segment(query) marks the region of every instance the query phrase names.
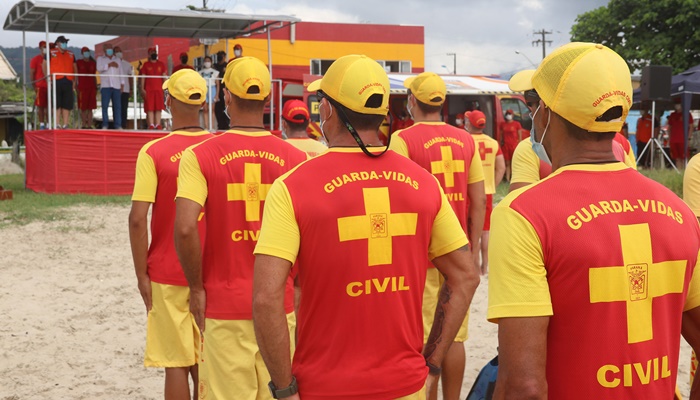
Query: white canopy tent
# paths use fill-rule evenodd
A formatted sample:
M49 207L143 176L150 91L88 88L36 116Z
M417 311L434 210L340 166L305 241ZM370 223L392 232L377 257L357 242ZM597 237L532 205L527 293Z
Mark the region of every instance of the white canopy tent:
M225 39L264 32L268 33L268 64L272 77L272 64L270 42L270 30L280 28L298 22L297 18L283 15L267 16L223 13L188 10L158 10L128 7L97 6L86 4L74 4L55 2L22 0L12 7L5 21L4 30L23 31L23 48L25 48L25 32L45 32L47 44L49 40L49 33L84 34L119 36L123 35L130 36ZM26 64L26 51L23 51L23 72ZM23 76L25 91L25 109L26 107L26 76ZM49 125L53 116L49 112ZM50 65L46 75L50 77ZM25 130L27 120L25 111ZM47 63L50 58L47 51ZM49 105L52 99L49 95Z

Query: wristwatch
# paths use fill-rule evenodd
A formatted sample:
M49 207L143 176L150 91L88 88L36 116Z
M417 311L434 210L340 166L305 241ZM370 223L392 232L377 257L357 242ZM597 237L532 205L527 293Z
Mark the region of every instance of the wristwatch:
M285 388L277 389L273 382L271 381L267 384L272 397L275 399L285 398L293 395L298 393L298 388L296 379L293 375L292 380L289 386Z

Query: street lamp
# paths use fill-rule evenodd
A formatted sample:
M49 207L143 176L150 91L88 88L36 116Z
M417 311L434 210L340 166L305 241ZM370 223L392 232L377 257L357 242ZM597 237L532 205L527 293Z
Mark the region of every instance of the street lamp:
M521 55L526 58L529 63L535 68L537 68L537 65L525 54L517 50L515 50L515 53Z

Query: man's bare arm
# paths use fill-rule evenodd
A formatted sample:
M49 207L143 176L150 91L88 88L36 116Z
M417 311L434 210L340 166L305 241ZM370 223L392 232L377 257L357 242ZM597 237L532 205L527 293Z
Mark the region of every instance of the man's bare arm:
M499 185L503 178L506 170L505 160L503 155L498 155L495 160L495 184L496 188Z
M470 203L468 213L468 226L469 240L471 243L472 249L480 249L480 242L484 224L486 202L486 198L484 186L484 181L472 183L467 185L467 192ZM479 252L475 251L472 256L476 265L478 260Z
M147 269L148 249L148 234L147 217L149 208L151 203L140 201L133 201L129 217L129 235L133 261L139 290L145 305L148 313L152 307L151 284Z
M432 262L444 278L444 282L440 290L432 328L423 352L427 362L437 367L441 366L445 354L452 343L463 321L477 287L480 281L479 274L473 263L472 254L466 246L431 260Z
M174 229L174 238L176 250L185 276L188 282L190 289L190 309L200 329L204 332L204 314L206 303L206 295L204 291L202 278L201 245L198 228L198 220L202 207L200 204L189 199L178 197L176 200L176 215Z
M549 317L528 317L526 318L503 318L498 321L499 327L498 337L499 341L499 370L493 400L546 400L548 395L546 376L547 333Z
M285 259L266 255L257 255L255 260L253 290L253 314L255 333L259 348L273 382L278 389L290 386L292 379L290 345L290 338L284 306L285 286L292 264Z

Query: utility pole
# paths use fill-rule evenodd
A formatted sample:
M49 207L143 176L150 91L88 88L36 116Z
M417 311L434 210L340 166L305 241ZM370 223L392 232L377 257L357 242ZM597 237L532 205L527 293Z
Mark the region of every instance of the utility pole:
M452 56L453 58L453 75L456 75L456 53L447 53L448 56Z
M534 35L540 35L543 37L540 39L532 41L532 45L535 46L539 46L537 45L542 44L542 58L543 60L546 56L546 44L549 44L551 46L552 41L550 40L546 40L546 35L548 35L552 34L552 31L547 31L543 29L542 30L533 32Z

